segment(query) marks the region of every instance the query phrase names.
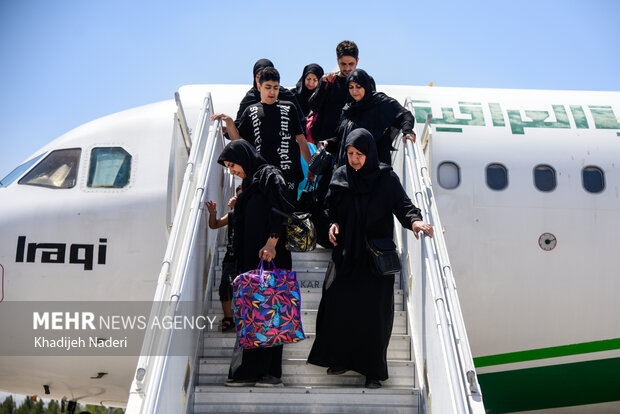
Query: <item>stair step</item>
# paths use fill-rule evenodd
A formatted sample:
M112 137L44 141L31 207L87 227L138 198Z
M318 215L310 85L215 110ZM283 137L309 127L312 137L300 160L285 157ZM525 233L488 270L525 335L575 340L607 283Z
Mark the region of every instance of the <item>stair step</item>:
M364 386L365 377L350 370L342 375L326 375L326 368L320 367L306 363L306 359L299 359L283 358L282 365L283 374L282 379L283 383L288 386ZM198 385L222 385L228 377L230 358L202 358L200 361ZM388 380L381 382L385 385L395 387L414 387L414 363L410 361L402 361L388 360L388 370L389 376Z
M383 382L383 387L375 391L364 388L365 377L352 371L338 376L327 376L325 368L307 364L306 359L314 341L317 310L321 298L323 280L332 251L318 247L314 252L292 254L293 264L300 286L302 301L301 319L308 338L296 344L285 345L283 352L283 381L286 387L270 388L244 387L239 389L222 386L227 377L236 336L234 332L223 333L218 331L205 332L204 337L203 357L200 362L193 407L195 413L236 413L240 412L257 413L289 413L293 411L300 413L410 413L419 411L420 393L415 387L415 373L414 364L411 360L411 342L407 332L407 316L404 310L404 300L398 276L395 283L395 307L393 331L388 350L388 369L390 378ZM208 315L217 318L214 325L217 329L223 316L219 301L218 288L221 277L221 268L219 264L225 252L225 246L218 249L219 255Z
M314 251L301 253L299 252L291 252L293 263L297 261L321 261L326 264L331 258L332 251L321 247L317 247ZM226 247L221 245L218 249L219 257L223 258L226 252ZM277 257L276 262L277 264Z
M313 309L318 309L322 294L322 289L314 288L300 288L302 308ZM403 309L404 298L403 297L403 290L399 289L396 289L394 295L394 305L396 311L402 311ZM219 293L217 289L212 290L212 302L215 303L219 302Z
M296 277L299 283L300 289L322 289L326 271L326 267L301 267L299 268L295 268L296 273ZM218 288L221 278L221 266L215 266L215 273L214 286ZM395 289L400 289L399 276L397 275L394 282Z
M256 387L238 388L231 388L220 385L216 386L196 386L194 400L194 413L237 413L241 412L262 413L326 413L351 413L374 414L379 412L383 414L402 413L410 414L417 411L420 403L419 389L384 386L382 389L371 390L360 387L333 388L319 387L305 387L289 386L277 388L260 388Z
M232 357L233 349L235 344L236 336L234 332L209 332L205 334L204 342L203 357L210 358ZM410 336L406 335L392 335L388 348L388 359L393 360L402 360L407 361L411 360L411 347ZM308 356L316 335L315 333L306 333L307 338L300 342L294 344L286 345L283 352L283 358L304 359Z
M316 309L306 309L302 308L301 313L301 322L305 332L315 332L317 311ZM407 317L405 311L394 311L394 318L392 334L403 335L407 335ZM223 312L221 308L210 308L207 314L211 320L216 317L214 324L214 326L219 324L223 318ZM305 306L303 302L301 306Z

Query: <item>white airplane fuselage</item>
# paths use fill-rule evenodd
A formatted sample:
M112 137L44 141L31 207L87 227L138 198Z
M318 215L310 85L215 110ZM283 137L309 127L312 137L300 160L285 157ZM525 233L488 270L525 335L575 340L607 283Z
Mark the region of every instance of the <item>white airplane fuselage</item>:
M548 379L587 373L588 369L613 370L620 365L620 303L618 299L620 258L616 253L620 240L620 169L620 92L541 91L400 86L381 86L377 88L401 102L412 99L419 133L428 113L433 115L430 165L432 179L470 341L487 407L505 405L510 411L620 401L620 395L610 392L580 399L572 395L559 401L560 389L567 384ZM0 188L0 264L4 269L4 301L152 301L187 154L173 133L174 101L164 101L101 118L65 134L33 155L45 154L5 188ZM82 402L124 405L138 357L60 357L0 355L0 389L25 394L43 394L43 385L50 385L50 398L70 398ZM53 188L19 182L54 150L80 148L75 184L70 188ZM205 94L212 93L215 110L234 116L247 85L192 85L179 89L190 127L194 127ZM93 148L121 148L131 156L129 182L120 188L90 186ZM509 387L523 387L522 381L529 381L528 391L543 391L555 402L533 398L523 403L522 393ZM555 178L555 188L538 189L536 167L544 179ZM598 171L603 175L602 191L590 192L583 185L595 185ZM490 188L487 174L491 174L492 186L501 186L504 170L505 186L501 189ZM3 338L11 334L12 326L3 326ZM108 373L96 380L98 372Z

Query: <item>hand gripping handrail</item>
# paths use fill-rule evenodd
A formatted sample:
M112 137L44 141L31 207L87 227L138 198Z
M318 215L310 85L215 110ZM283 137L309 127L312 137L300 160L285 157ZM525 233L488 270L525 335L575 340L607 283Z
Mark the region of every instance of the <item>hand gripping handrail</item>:
M431 133L431 116L429 115L421 137L414 143L407 141L405 145L404 160L408 180L413 184L416 206L421 209L423 216L434 228L434 237L430 238L421 233L422 276L428 285L430 295L433 299L435 314L433 319L438 330L442 356L447 378L447 395L438 395L438 386L428 392L433 392L433 399L427 403L435 405L438 399L448 398L453 413L484 413L484 408L462 315L442 227L435 201L428 166L420 142L427 144ZM413 112L412 102L408 99L405 106ZM424 292L412 292L419 295Z
M206 185L216 162L216 144L223 142L220 121L215 123L210 120L213 110L210 93L205 99L199 118L195 138L186 167L173 224L160 273L149 320L149 327L155 318L161 320L166 317L173 317L177 311L179 302L184 299L183 293L189 277L188 275L197 241L196 236L201 220L206 193ZM144 414L158 412L167 367L169 363L173 329L156 330L146 329L135 377L130 388L130 396L127 407L127 413ZM210 267L214 266L213 260Z

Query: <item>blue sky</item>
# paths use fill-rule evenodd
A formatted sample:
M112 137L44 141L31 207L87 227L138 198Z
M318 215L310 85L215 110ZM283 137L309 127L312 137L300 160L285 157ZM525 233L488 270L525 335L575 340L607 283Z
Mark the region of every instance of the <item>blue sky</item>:
M293 86L306 63L317 62L330 71L335 65L335 44L344 39L354 40L360 48L360 66L373 75L378 84L399 84L505 88L600 90L620 90L620 0L463 1L313 2L273 1L269 2L231 1L24 0L0 0L0 90L4 93L0 103L0 178L46 143L84 122L132 107L171 98L181 85L199 83L250 83L253 63L260 57L269 57L281 72L283 84Z

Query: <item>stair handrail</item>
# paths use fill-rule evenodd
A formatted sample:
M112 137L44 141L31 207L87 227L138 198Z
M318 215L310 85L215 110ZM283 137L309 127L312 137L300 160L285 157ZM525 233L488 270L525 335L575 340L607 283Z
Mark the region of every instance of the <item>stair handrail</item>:
M450 397L454 405L453 409L455 413L484 413L484 407L463 318L441 223L435 200L427 162L421 144L428 145L432 133L431 122L432 116L428 115L422 134L414 143L406 141L404 151L404 168L407 172L407 177L415 188L415 205L421 209L424 219L432 225L434 230L434 237L430 238L421 233L422 275L429 284L437 312L436 325L440 330L440 340L448 372L450 395L445 397ZM408 98L404 106L413 113L412 101ZM434 394L433 400L444 397ZM413 323L412 317L409 324Z
M208 179L213 169L217 155L215 150L217 141L223 142L221 127L221 121L212 122L213 106L211 95L207 94L199 117L195 143L192 147L185 171L181 190L170 235L159 276L149 320L149 327L154 318L173 317L182 298L181 293L186 282L186 270L189 266L190 252L196 242L193 238L203 212ZM156 331L147 328L135 374L131 387L126 413L147 414L158 412L159 397L169 358L172 330L165 329ZM213 259L208 273L213 272L214 264Z
M185 145L186 150L189 155L191 150L192 145L191 138L191 132L188 126L180 96L179 92L175 92L175 100L177 107L176 117L178 122Z

